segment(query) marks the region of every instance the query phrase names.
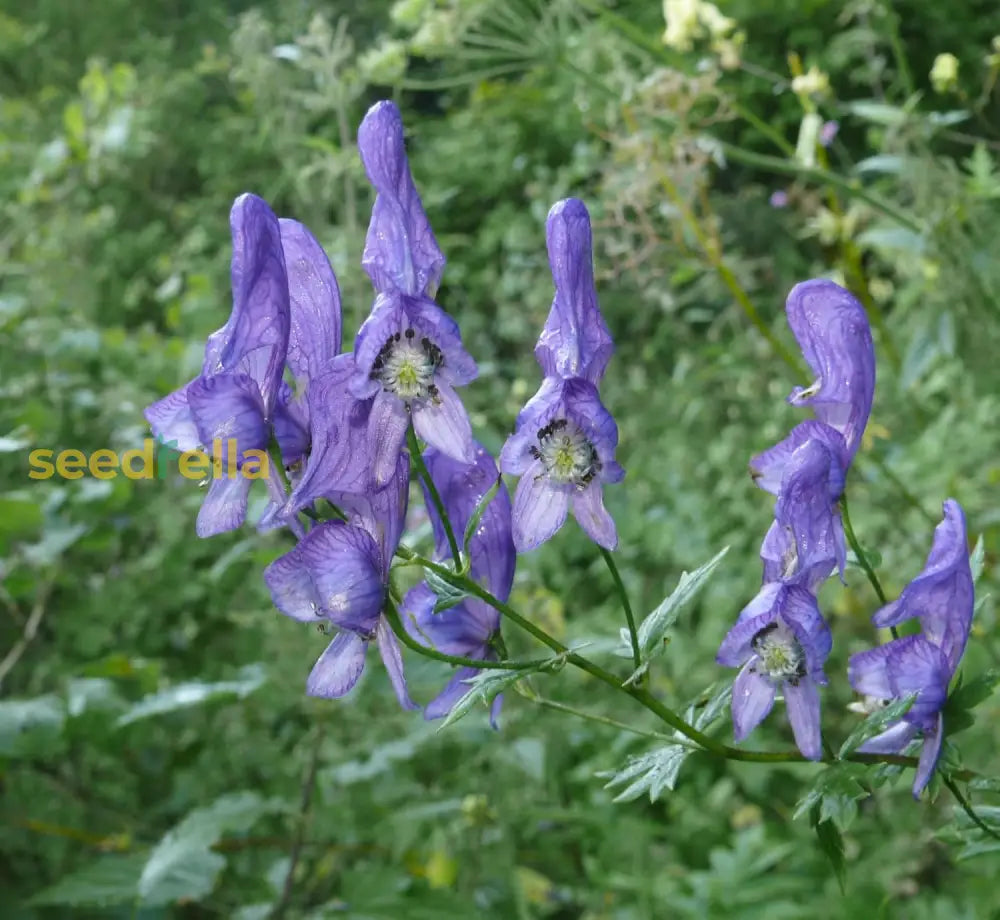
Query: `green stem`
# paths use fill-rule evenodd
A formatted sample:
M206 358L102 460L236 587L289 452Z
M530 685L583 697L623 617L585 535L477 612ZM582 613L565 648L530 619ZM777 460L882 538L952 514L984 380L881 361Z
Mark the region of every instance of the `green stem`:
M406 647L426 657L453 665L483 669L508 670L536 670L551 663L552 659L548 658L525 661L501 661L471 658L449 655L438 651L415 640L406 630L402 622L397 606L391 597L387 597L384 613L389 624L395 635Z
M610 571L620 596L621 603L625 614L629 632L634 664L636 669L641 668L641 658L638 637L633 613L627 592L611 552L604 547L600 547L601 553Z
M450 520L436 486L423 460L415 432L411 423L407 430L407 441L412 463L425 486L440 520L444 528L454 562L457 569L462 569L462 556Z
M865 573L883 607L887 602L887 598L877 576L863 551L854 531L850 518L846 493L840 499L842 518L845 534L848 543L854 552L859 564ZM894 626L890 628L893 639L898 638L898 632Z
M662 742L688 747L695 750L702 750L701 746L685 738L637 728L609 717L580 710L560 702L541 697L532 690L528 692L515 683L514 688L522 697L543 707L575 716L593 722L611 727L643 737Z
M766 752L741 750L721 743L698 730L643 688L627 685L614 675L582 656L574 652L468 578L422 557L401 544L395 553L409 564L420 565L482 600L560 655L569 663L615 689L628 695L708 753L731 760L762 763L812 763L798 751ZM885 763L914 768L918 765L917 758L903 755L854 753L843 759L853 762L872 764ZM952 774L964 782L978 777L974 771L962 770ZM819 761L826 763L839 762L838 758L827 756ZM425 652L422 647L414 650Z
M983 822L981 818L975 812L971 805L961 792L951 777L945 775L942 780L946 786L951 792L958 802L960 806L974 824L990 837L1000 840L1000 835Z

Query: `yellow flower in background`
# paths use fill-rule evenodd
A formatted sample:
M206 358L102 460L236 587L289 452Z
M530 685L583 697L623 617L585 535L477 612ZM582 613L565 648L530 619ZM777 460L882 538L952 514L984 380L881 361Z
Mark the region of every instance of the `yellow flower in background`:
M724 15L714 4L695 0L663 0L663 13L666 27L662 37L663 44L680 51L690 51L696 39L711 38L711 49L719 58L722 67L731 69L739 65L739 53L745 38L745 34L736 31L737 21Z
M792 91L800 95L824 95L830 91L829 76L814 65L807 72L794 77L792 81Z
M700 0L663 0L663 11L666 27L662 39L664 44L677 50L684 51L690 50L699 30L699 14Z
M938 93L945 93L954 89L957 84L959 65L958 57L950 53L943 53L936 57L929 75L934 90Z

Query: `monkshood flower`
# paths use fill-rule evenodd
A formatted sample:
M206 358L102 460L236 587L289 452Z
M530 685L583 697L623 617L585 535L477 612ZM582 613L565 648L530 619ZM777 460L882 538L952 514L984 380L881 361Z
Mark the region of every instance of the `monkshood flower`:
M282 613L301 622L329 624L340 630L313 667L307 681L307 694L318 697L339 698L350 692L362 674L368 645L375 640L400 704L405 708L417 708L408 695L399 643L382 613L388 584L389 567L403 528L408 493L409 463L407 455L400 453L393 477L384 489L366 495L345 493L338 496L340 506L347 514L348 522L328 521L317 525L289 552L269 565L264 574L273 602Z
M267 203L255 195L245 194L235 200L230 216L233 244L231 268L233 307L226 325L208 337L201 374L183 387L147 408L144 414L157 438L183 451L235 443L236 457L228 457L228 449L214 459L225 469L242 466L247 450L266 451L269 443L275 403L281 386L289 339L289 294L279 223ZM242 475L213 476L197 519L196 531L202 538L241 527L246 515L250 478ZM277 471L271 468L272 501L282 492Z
M617 546L617 527L603 504L603 484L622 481L625 470L613 459L618 437L617 424L601 402L595 384L581 378L562 379L547 376L539 390L519 413L514 433L508 438L501 452L501 469L506 473L520 476L513 503L513 540L519 554L534 549L553 536L562 526L570 509L588 536L601 546L611 550Z
M467 597L461 603L436 613L434 607L438 598L427 584L423 582L408 592L401 607L404 624L417 640L446 654L476 659L497 660L497 654L491 643L500 626L500 614L492 607L476 597ZM470 576L502 602L508 599L513 581L516 557L511 534L511 502L503 483L486 508L469 543ZM451 525L457 534L462 534L481 500L497 482L499 474L495 461L483 447L477 444L475 464L462 464L433 449L424 452L426 466L442 500ZM445 716L469 689L467 682L481 671L472 667L460 667L441 693L425 707L425 718L432 719ZM450 557L445 530L425 486L425 500L434 530L436 558L440 560ZM496 727L503 696L498 695L491 706L491 723Z
M732 709L735 739L741 742L771 712L778 689L782 691L797 745L804 756L817 760L821 755L819 684L828 683L822 668L832 646L830 631L819 610L814 591L844 559L842 526L829 495L838 487L829 481L843 474L831 460L829 447L817 439L797 448L787 463L775 510L775 519L763 542L764 584L755 599L748 604L720 646L716 661L725 666L742 668L733 686Z
M599 308L593 274L591 225L588 211L581 200L570 198L558 202L550 209L546 224L546 239L552 275L555 283L555 296L546 322L535 349L535 355L546 377L584 378L597 386L614 351L614 343Z
M933 545L922 572L905 588L898 599L882 608L871 618L875 626L886 628L916 617L920 622L922 633L890 641L884 645L852 656L848 665L849 680L854 689L869 697L888 702L915 693L914 702L902 718L881 734L865 742L858 750L873 753L900 753L920 734L923 744L912 789L917 799L930 780L939 757L943 738L942 712L950 683L964 651L969 635L974 609L974 594L964 515L959 503L950 499L944 503L944 518L935 530Z
M781 479L783 464L794 450L810 438L819 438L840 450L845 473L857 450L871 411L875 380L875 364L873 344L867 317L862 306L847 290L828 280L816 279L796 284L786 300L787 320L816 379L808 388L796 387L787 399L792 405L812 407L818 421L799 424L784 441L752 459L750 466L754 480L762 488L774 492Z
M286 364L295 386L283 382L275 408L273 424L285 466L297 465L310 449L310 416L308 394L311 382L317 379L341 349L341 303L338 283L325 251L307 228L297 221L282 218L279 223L289 293L290 325Z
M354 348L356 372L350 387L354 397L364 400L374 397L369 429L374 451L373 472L376 486L381 487L392 474L411 419L416 433L429 445L464 463L475 460L470 420L454 388L471 382L478 374L475 362L463 347L457 324L430 298L444 267L444 258L437 245L410 174L399 110L386 100L370 108L359 129L358 144L364 167L377 194L361 263L371 278L377 294L371 313L358 332Z

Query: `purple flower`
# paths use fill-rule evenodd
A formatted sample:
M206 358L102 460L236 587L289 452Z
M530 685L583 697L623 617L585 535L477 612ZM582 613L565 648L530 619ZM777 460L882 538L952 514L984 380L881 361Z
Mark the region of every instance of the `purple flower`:
M359 330L354 347L356 370L350 390L358 400L374 398L368 432L374 448L373 478L380 488L392 474L411 419L416 433L429 445L462 462L471 463L475 457L469 418L454 388L471 382L478 375L475 362L463 347L458 326L431 298L445 265L411 177L405 150L401 116L393 103L384 100L371 108L359 128L358 142L362 161L377 194L367 236L362 262L378 293L371 314Z
M539 390L519 414L515 431L508 439L501 452L501 468L503 472L520 476L513 504L513 540L518 553L534 549L554 535L563 524L571 507L578 522L591 539L608 550L617 546L617 531L613 520L603 505L602 484L620 482L625 472L613 458L618 439L617 424L601 402L595 384L581 378L561 379L547 376Z
M772 208L777 209L782 209L788 206L789 200L789 196L786 190L782 189L773 191L769 198L769 203Z
M775 508L775 518L764 540L761 552L765 583L779 582L799 585L814 593L836 567L843 573L846 562L846 548L842 522L834 501L843 489L843 473L835 455L824 441L815 439L807 441L793 452L784 468L783 478Z
M871 618L876 627L891 627L915 616L921 624L922 634L904 637L851 657L848 666L849 681L856 691L885 702L916 692L914 703L902 718L881 734L865 742L858 750L875 753L900 753L920 733L924 741L913 785L914 798L918 798L930 779L939 758L943 735L942 711L950 684L968 640L974 608L974 593L964 515L958 502L950 499L944 503L944 518L935 530L933 545L922 572L907 586L896 601L885 606Z
M469 597L453 607L434 613L436 596L426 583L421 583L408 593L402 605L403 622L415 638L446 654L479 659L496 660L497 654L491 643L500 628L499 612L478 598ZM470 576L501 601L507 601L512 585L516 558L511 533L511 502L503 484L486 507L469 545ZM496 483L499 476L495 461L478 443L474 465L463 465L435 450L427 450L424 455L428 470L442 499L450 522L457 534L462 534L480 501ZM444 689L425 709L426 719L444 717L469 689L466 681L478 674L480 669L464 667L458 669ZM447 558L450 552L445 531L425 487L425 500L434 531L437 559ZM500 695L493 702L491 720L495 728L502 701Z
M242 467L249 451L267 451L276 402L281 386L289 339L289 296L279 222L265 201L248 193L235 200L230 216L233 244L231 269L233 308L227 324L207 338L202 373L187 385L148 407L144 414L157 438L183 451L222 445L221 455L214 457L221 471ZM197 535L205 537L241 527L246 515L250 477L224 474L213 477L197 520ZM237 456L229 456L232 442Z
M384 490L367 495L343 494L338 497L349 521L328 521L315 526L293 549L267 567L264 576L274 603L282 613L302 622L328 623L340 630L313 667L307 681L308 695L336 699L348 693L360 679L369 642L376 641L398 700L404 708L417 708L409 699L398 642L382 613L391 561L401 535L406 509L409 474L408 458L401 453L394 476Z
M808 420L795 426L786 438L773 447L751 458L749 466L752 478L757 487L778 496L788 462L795 452L808 442L818 442L826 446L831 466L828 479L831 501L837 501L842 493L849 460L843 436L829 425L813 420Z
M832 645L831 635L812 593L799 585L776 582L764 585L756 597L741 613L737 622L724 639L717 655L719 665L742 668L733 685L732 708L735 740L742 741L771 711L778 688L782 691L797 745L804 756L813 760L821 758L820 707L818 685L828 683L822 669Z
M823 123L819 131L818 139L821 146L828 149L831 146L839 131L839 123L834 120L829 120Z
M310 446L310 414L307 394L312 381L317 379L339 352L341 345L341 302L338 284L326 253L312 234L302 223L282 218L279 222L290 300L290 329L286 363L294 382L294 388L284 383L275 407L274 429L285 464L291 466L302 460Z
M870 414L875 386L875 359L870 327L863 307L847 290L828 280L814 279L796 285L788 295L785 309L789 323L805 358L816 378L808 388L796 387L787 399L792 405L812 407L819 421L831 426L843 436L849 461L855 454Z
M549 315L535 349L535 355L545 375L564 378L579 377L598 384L613 353L614 344L598 305L592 265L592 240L589 214L582 201L571 198L556 203L548 214L546 231L549 259L556 291Z

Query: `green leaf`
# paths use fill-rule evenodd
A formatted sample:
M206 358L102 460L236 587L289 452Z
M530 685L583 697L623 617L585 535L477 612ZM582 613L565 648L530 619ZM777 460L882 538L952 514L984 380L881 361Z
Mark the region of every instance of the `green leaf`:
M855 165L855 171L862 174L867 173L877 173L895 175L901 174L906 163L906 158L898 155L883 154L873 156L862 160Z
M135 902L138 894L138 881L147 858L143 852L123 855L105 856L65 876L53 885L34 895L27 903L32 906L99 907Z
M439 731L453 724L470 712L477 703L481 702L488 707L497 696L531 671L527 670L505 670L493 669L482 672L466 682L470 685L470 690L456 703L441 724Z
M906 120L908 113L903 109L887 104L871 101L860 100L847 103L844 107L847 111L869 122L886 126L896 126L901 124Z
M66 716L63 702L53 694L30 699L16 699L0 701L0 756L16 758L21 757L37 756L54 749L61 735Z
M437 598L432 612L436 614L449 609L463 602L469 595L465 590L452 584L431 570L424 569L424 573L426 582Z
M163 906L179 900L199 900L211 892L226 862L224 857L210 849L226 832L244 833L265 814L279 810L282 806L273 800L265 800L257 793L246 791L223 796L207 807L193 811L163 837L149 856L138 881L138 893L145 906Z
M891 225L872 226L857 236L858 245L884 250L897 251L918 255L924 252L926 248L926 241L923 235L903 227Z
M859 776L863 775L863 767L855 764L835 764L825 768L818 774L804 797L797 804L792 819L797 819L806 813L819 815L812 823L831 821L835 823L840 830L846 830L857 815L857 800L867 797L868 793L859 782Z
M984 536L980 535L970 556L970 567L974 584L978 582L983 572L985 559L985 549L983 537Z
M886 729L889 724L898 720L910 709L918 694L913 693L892 702L888 705L873 712L862 722L854 728L842 745L837 756L842 759L862 745L863 743L879 734Z
M664 790L673 790L681 767L684 761L691 752L690 747L668 744L638 756L631 757L621 771L596 774L602 778L610 778L604 788L625 787L612 801L623 802L635 799L647 792L651 802L659 798Z
M242 699L262 686L266 679L263 667L258 663L241 668L240 676L237 680L212 683L188 682L176 685L145 697L132 707L117 720L116 726L121 727L142 719L202 704L209 701L232 696Z
M1000 669L988 669L967 682L961 677L947 700L943 714L946 734L950 736L956 734L973 725L975 720L972 710L991 696L1000 682Z
M667 632L675 622L684 606L692 600L713 574L728 551L728 545L711 560L691 573L683 572L675 589L657 608L644 619L637 630L640 653L644 665L664 648L663 641ZM647 668L641 667L630 677L628 682L634 682Z
M835 823L829 820L821 820L814 823L814 827L820 847L830 864L836 877L842 893L844 893L846 886L846 864L844 856L844 846L841 834Z

